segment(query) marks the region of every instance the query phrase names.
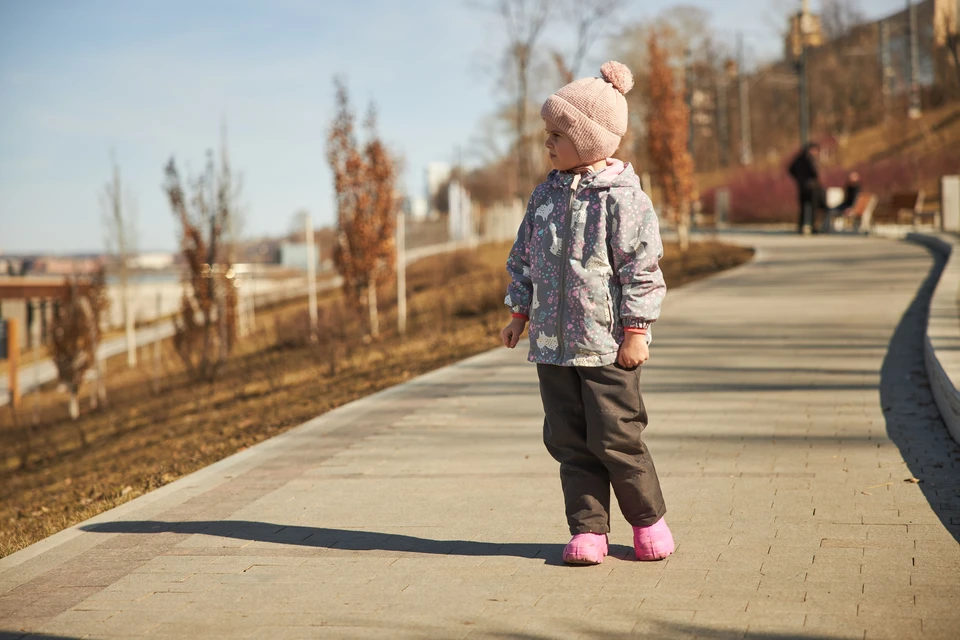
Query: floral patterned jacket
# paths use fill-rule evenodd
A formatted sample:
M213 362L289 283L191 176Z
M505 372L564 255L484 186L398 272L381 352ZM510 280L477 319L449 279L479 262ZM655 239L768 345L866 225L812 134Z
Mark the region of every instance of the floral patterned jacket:
M584 175L554 171L534 190L506 266L512 280L504 303L515 313L529 317L530 349L528 359L537 363L568 366L604 366L614 363L626 328L644 328L658 319L666 288L658 263L663 254L658 219L648 196L641 190L638 177L630 165L608 159L606 169Z

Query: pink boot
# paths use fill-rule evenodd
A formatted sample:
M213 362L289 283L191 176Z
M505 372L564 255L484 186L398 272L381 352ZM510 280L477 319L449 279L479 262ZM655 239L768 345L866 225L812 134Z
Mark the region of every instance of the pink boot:
M588 565L601 564L608 551L608 542L606 534L581 533L574 536L566 546L563 552L563 561L569 564Z
M675 551L675 545L673 537L664 519L662 517L657 523L646 527L633 527L635 552L638 560L643 561L652 561L664 559Z

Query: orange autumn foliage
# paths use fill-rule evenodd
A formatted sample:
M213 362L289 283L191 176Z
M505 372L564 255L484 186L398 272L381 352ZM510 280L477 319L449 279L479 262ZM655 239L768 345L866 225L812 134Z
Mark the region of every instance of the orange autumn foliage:
M364 291L370 312L370 330L372 335L377 336L376 288L394 273L395 252L394 239L397 207L396 186L398 165L376 133L376 114L372 109L367 119L368 141L361 149L355 133L355 120L344 81L338 78L335 82L337 112L328 137L328 159L333 173L338 217L338 236L334 253L334 262L344 281L344 289L348 301L358 312L363 303Z
M679 217L688 215L690 205L696 198L696 192L693 161L688 149L689 111L682 97L682 91L678 91L673 71L668 64L665 52L661 47L657 35L651 35L649 41L649 84L648 147L651 160L656 168L663 191L663 196L669 218L676 221Z

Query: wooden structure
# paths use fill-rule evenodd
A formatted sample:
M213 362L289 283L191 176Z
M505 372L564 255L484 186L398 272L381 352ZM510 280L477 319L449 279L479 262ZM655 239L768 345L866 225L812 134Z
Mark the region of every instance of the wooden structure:
M70 286L62 276L54 277L15 277L0 277L0 300L16 299L20 300L39 299L60 299L65 297ZM85 291L89 285L80 281L77 285L81 291Z
M38 329L37 320L42 327L41 336L46 324L46 312L47 302L59 300L67 296L70 286L65 277L12 276L14 277L0 277L0 302L7 300L18 301L23 304L28 314L25 319L24 334L29 337L32 345ZM20 404L20 391L18 377L19 357L21 345L20 321L17 317L1 318L6 324L7 363L9 371L8 378L10 405L15 408ZM89 287L89 283L80 281L76 286L83 292Z

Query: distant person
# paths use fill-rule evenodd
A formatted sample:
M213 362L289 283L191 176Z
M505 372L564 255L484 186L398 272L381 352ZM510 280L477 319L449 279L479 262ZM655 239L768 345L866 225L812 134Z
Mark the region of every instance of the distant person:
M844 200L838 206L826 209L823 228L824 232L828 232L832 230L832 223L834 218L838 215L843 215L845 212L854 207L861 191L860 175L856 172L852 172L848 174L847 180L844 186Z
M805 228L814 230L817 209L823 207L824 201L823 189L820 183L817 164L820 156L820 146L816 143L810 143L803 148L794 159L787 170L797 184L800 208L798 222L798 233L804 233Z
M633 526L635 555L643 561L661 560L675 551L674 540L664 519L665 505L653 460L640 435L649 422L640 391L640 365L649 358L650 326L658 318L666 289L658 264L663 252L656 213L632 166L610 157L617 149L629 123L625 94L634 86L631 71L616 61L603 64L600 78L583 78L567 85L546 100L540 112L546 126L546 147L554 169L533 192L506 267L512 279L505 302L514 318L500 334L505 347L515 348L527 322L531 322L529 360L536 363L545 418L543 436L547 450L559 463L568 526L573 537L563 551L563 561L572 564L599 564L608 553L611 484L625 519Z

